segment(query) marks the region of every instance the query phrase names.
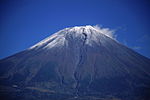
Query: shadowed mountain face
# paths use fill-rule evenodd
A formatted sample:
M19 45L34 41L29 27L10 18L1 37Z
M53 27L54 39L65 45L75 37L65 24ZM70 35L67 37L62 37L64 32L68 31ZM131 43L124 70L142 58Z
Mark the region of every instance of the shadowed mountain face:
M1 60L0 61L0 96L5 99L12 100L20 99L21 100L79 100L146 100L150 99L150 60L117 42L117 41L103 34L100 29L97 29L91 26L83 26L79 27L67 28L56 33L33 46L26 50Z

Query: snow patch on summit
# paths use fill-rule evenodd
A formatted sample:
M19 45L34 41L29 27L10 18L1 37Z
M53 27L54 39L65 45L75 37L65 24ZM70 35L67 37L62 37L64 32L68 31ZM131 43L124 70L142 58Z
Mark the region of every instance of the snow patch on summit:
M99 41L103 41L104 43L105 39L104 37L106 37L106 36L110 38L115 40L116 36L115 34L114 36L114 30L110 30L109 28L101 28L101 27L97 25L95 26L88 25L84 26L78 26L62 29L64 30L61 30L38 43L33 46L29 48L29 50L32 49L40 49L38 48L45 49L50 49L50 48L63 46L70 41L75 41L72 43L75 43L76 41L77 44L83 41L84 37L85 34L87 39L86 38L85 44L87 44L91 46L93 42L98 43Z

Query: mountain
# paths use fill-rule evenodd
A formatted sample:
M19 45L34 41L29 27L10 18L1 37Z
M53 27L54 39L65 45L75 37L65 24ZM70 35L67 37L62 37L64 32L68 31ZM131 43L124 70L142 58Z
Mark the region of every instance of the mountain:
M103 33L103 31L92 26L82 26L78 27L65 28L54 34L31 47L23 51L1 60L0 61L0 97L6 100L146 100L150 99L150 60L127 47L123 45L114 39Z

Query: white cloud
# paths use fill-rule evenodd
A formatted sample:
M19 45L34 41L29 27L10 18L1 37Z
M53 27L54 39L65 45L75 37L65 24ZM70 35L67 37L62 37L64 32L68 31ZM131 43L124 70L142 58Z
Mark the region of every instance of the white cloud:
M128 44L126 40L124 38L123 43L125 46L128 46Z
M117 36L115 33L115 30L114 30L107 28L102 28L101 26L97 25L93 26L93 27L98 30L103 34L111 38L116 40Z
M131 47L135 50L140 50L142 48L139 46L138 46Z
M143 42L141 43L145 42L149 42L150 40L150 36L147 34L145 34L142 36L137 40L135 41L139 42Z

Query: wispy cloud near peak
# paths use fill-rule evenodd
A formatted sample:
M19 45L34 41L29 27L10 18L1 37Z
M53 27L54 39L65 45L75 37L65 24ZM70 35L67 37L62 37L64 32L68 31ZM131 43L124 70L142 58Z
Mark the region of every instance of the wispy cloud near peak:
M115 30L114 30L107 28L102 28L100 25L97 25L93 26L93 27L98 30L103 34L111 38L116 40L117 36L115 33Z

